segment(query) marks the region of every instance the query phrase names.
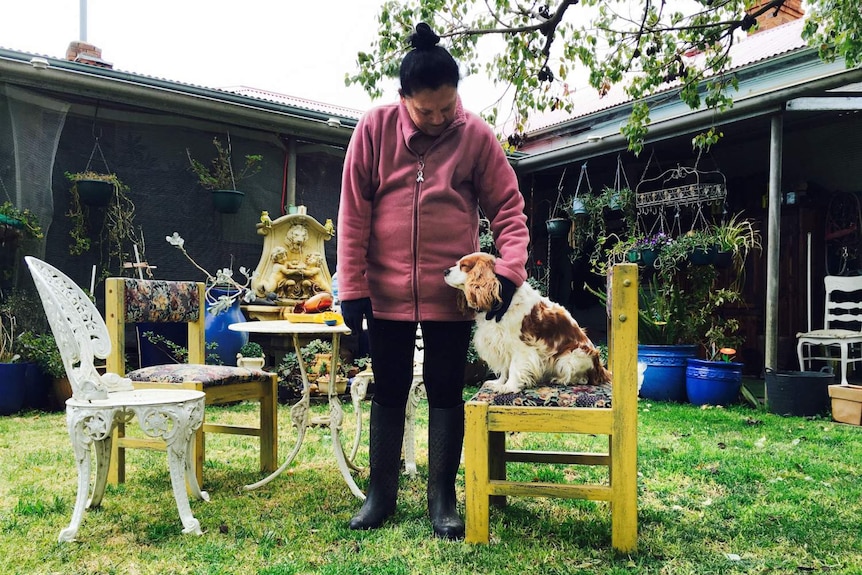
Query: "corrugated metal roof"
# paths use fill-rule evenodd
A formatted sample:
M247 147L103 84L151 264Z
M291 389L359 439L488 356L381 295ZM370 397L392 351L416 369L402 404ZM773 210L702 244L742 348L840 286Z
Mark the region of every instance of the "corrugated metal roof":
M242 86L217 87L190 83L160 76L154 76L120 68L116 66L105 68L93 66L93 74L100 74L100 70L107 71L109 70L142 78L192 88L198 88L238 95L259 100L262 100L295 108L323 114L331 114L342 117L358 120L364 111L283 94L266 90ZM53 62L69 62L65 58L21 51L0 46L0 50L5 50L19 54L31 56L49 58ZM87 59L93 60L94 58L88 56L81 61L85 64ZM109 71L103 74L109 76Z
M262 89L245 86L231 86L218 89L242 95L270 101L298 108L308 109L308 110L326 113L330 113L344 117L351 117L358 120L362 116L363 111L346 107L319 102L307 99L283 94Z
M731 47L729 53L731 61L727 71L737 70L751 64L766 60L772 57L807 47L800 34L805 20L799 19L742 38ZM594 88L588 85L575 89L574 94L571 98L574 106L572 113L558 110L530 117L529 123L530 129L525 133L529 137L532 133L545 130L580 117L611 108L632 101L620 84L615 84L605 97L600 97ZM666 86L664 91L679 88L679 81Z

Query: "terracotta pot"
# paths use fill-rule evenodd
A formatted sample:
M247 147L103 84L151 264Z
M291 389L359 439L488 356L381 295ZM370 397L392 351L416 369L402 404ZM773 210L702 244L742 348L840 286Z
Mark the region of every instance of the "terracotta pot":
M59 378L54 378L51 383L51 389L49 395L49 409L53 411L60 411L65 410L65 401L72 397L72 389L67 377L61 377Z

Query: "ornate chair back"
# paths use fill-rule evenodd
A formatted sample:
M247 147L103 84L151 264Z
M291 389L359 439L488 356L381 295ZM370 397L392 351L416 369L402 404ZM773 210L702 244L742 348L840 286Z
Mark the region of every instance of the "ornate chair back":
M44 306L48 320L54 334L72 390L72 398L87 400L107 399L109 391L125 391L133 389L130 381L117 376L117 372L100 375L96 368L95 359L108 359L111 351L111 342L106 325L98 309L80 287L67 276L52 266L36 258L26 257L27 262L42 301L51 304Z

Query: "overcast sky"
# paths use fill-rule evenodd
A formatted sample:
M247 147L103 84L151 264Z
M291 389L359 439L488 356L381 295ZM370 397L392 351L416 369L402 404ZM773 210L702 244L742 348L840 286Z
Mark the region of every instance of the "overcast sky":
M395 82L386 89L383 98L374 103L358 86L346 87L343 80L346 73L355 73L356 52L369 49L377 30L376 16L382 0L87 0L87 41L102 49L102 58L113 64L115 69L210 87L243 85L328 103L361 109L397 99ZM64 57L69 42L80 39L79 0L0 0L0 47L55 57ZM476 87L476 78L463 82L461 94L466 107L478 111L492 100L488 88Z

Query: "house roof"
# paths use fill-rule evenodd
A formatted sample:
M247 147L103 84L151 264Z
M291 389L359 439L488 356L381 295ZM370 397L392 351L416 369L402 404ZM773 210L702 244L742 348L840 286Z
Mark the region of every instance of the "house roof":
M344 144L348 141L362 111L246 87L216 88L201 86L129 72L114 68L105 68L58 58L0 48L0 78L33 89L59 91L68 94L110 100L130 105L141 106L199 117L204 119L228 122L260 130L277 131L330 143Z
M730 61L727 71L732 72L754 63L763 61L773 57L807 47L801 36L803 20L799 19L758 33L742 37L732 45L729 51ZM632 101L621 84L615 84L605 96L600 96L594 88L587 85L575 89L572 98L574 109L570 112L558 110L530 117L530 128L525 135L528 139L539 135L544 131L598 111L609 109ZM679 86L679 81L666 86L660 93L675 92Z
M359 119L364 111L341 106L319 102L303 98L257 88L245 86L231 86L227 87L222 87L221 90L282 104L296 108L319 112L324 112L336 117L344 117L351 118L355 120Z

